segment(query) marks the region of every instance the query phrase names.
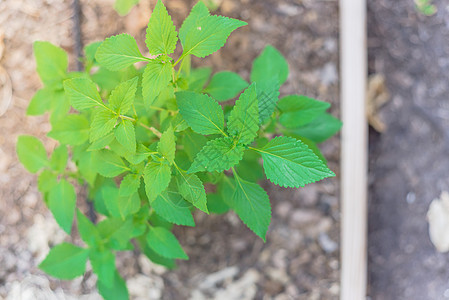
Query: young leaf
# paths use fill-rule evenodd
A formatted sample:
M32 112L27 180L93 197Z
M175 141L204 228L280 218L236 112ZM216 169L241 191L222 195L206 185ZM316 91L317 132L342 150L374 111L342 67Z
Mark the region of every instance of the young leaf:
M117 271L116 270L113 274L113 282L111 286L108 286L103 283L103 281L99 280L97 282L98 291L105 300L128 300L129 298L129 294L127 289L126 284L122 277L119 275Z
M192 9L190 13L186 19L184 21L179 31L179 37L183 46L184 49L186 47L185 46L187 34L196 28L198 24L198 21L202 18L210 15L209 11L205 4L201 1L198 1L198 2Z
M51 106L52 95L54 92L49 88L42 88L36 92L31 100L27 109L26 114L29 116L35 116L44 114L46 111L50 110Z
M146 257L152 261L153 263L158 264L164 266L169 269L173 269L176 267L175 260L173 259L169 259L158 254L147 245L146 238L144 237L138 237L137 240L139 244L140 250L141 248L142 253L144 253Z
M76 194L73 186L68 182L64 179L61 179L59 183L50 190L49 195L49 199L48 204L51 211L55 219L60 226L66 233L70 234L75 212L76 204Z
M237 139L237 142L245 145L251 143L257 135L259 128L259 113L257 96L255 84L253 84L241 94L229 116L228 121L228 132Z
M287 62L280 52L272 46L268 45L259 56L254 60L252 69L251 74L251 82L258 82L264 80L271 80L273 75L277 75L280 86L286 81L289 71Z
M207 204L206 193L203 184L199 178L194 174L187 174L183 171L179 170L178 174L176 177L177 184L179 192L184 199L191 203L196 207L206 213L209 213L207 208Z
M129 169L124 162L118 155L113 152L109 150L101 150L96 153L98 153L97 170L102 176L107 177L113 177L117 176L126 171L129 171Z
M138 48L137 44L135 40L131 35L127 34L120 34L118 35L109 37L100 45L96 53L95 57L98 63L103 66L112 71L117 71L127 67L137 62L142 61L147 61L148 59L143 56L140 52Z
M204 147L197 155L193 163L189 169L187 173L194 173L204 171L212 172L214 171L221 172L230 168L238 163L242 158L245 150L243 146L234 144L233 140L227 136L223 138L219 138L208 142Z
M171 176L171 169L169 165L165 163L149 162L146 166L144 172L144 176L145 188L147 196L150 202L155 198L167 188L170 182Z
M342 125L341 121L329 114L325 113L316 118L311 122L304 126L294 129L285 130L284 133L287 135L299 138L304 137L309 139L316 143L320 143L326 140L332 136L339 131Z
M73 279L77 277L82 275L85 271L86 263L88 258L89 252L87 249L84 249L68 243L62 243L52 248L49 253L46 257L43 262L40 263L39 268L48 274L55 277L62 279Z
M16 148L19 160L29 172L34 173L38 171L42 168L48 165L48 160L47 156L46 151L41 141L33 136L21 135L18 139Z
M145 106L148 110L153 103L158 96L165 87L169 84L172 77L172 64L168 62L163 62L159 59L153 59L155 60L150 60L145 68L142 79L142 92Z
M200 94L189 91L184 91L176 93L177 101L180 113L189 126L196 132L204 135L213 134L220 134L225 135L224 130L224 116L222 108L215 100L204 94Z
M120 184L119 195L123 197L125 196L129 196L137 192L137 191L140 186L140 175L134 174L127 174L123 179Z
M95 113L93 120L91 124L90 135L90 142L94 142L110 133L115 126L118 118L116 114L109 110L101 109Z
M133 125L132 121L126 119L122 119L122 120L117 127L114 132L116 138L119 143L126 148L128 152L135 153L136 151L136 141L134 125Z
M266 241L266 235L271 219L271 207L267 193L257 184L246 181L237 176L235 177L236 189L232 198L229 204L231 208L235 211L242 221L255 233L265 241Z
M302 187L310 183L318 181L325 178L336 176L305 144L290 137L281 136L273 138L267 145L260 149L254 149L262 154L264 171L269 180L278 185L286 187Z
M109 288L113 288L114 284L114 279L116 271L115 258L114 254L110 250L106 249L100 251L96 249L92 249L90 252L89 257L94 273L98 275L98 281L102 283L105 286Z
M208 15L198 19L184 29L188 31L182 35L185 36L184 42L182 39L181 41L184 49L183 56L192 55L202 58L207 56L219 50L225 43L232 31L247 24L246 22L221 16L212 16ZM180 28L183 29L184 26ZM191 25L195 24L195 26Z
M40 174L38 178L38 187L39 191L43 194L45 194L51 190L52 188L58 184L58 175L52 171L47 169L44 169Z
M122 16L125 16L130 11L133 6L137 4L140 0L116 0L114 5L114 9Z
M330 104L326 102L318 101L314 99L303 96L294 95L290 95L283 98L279 101L278 107L281 112L281 115L279 120L281 124L285 127L290 128L295 128L306 125L325 112L330 106Z
M75 79L64 80L64 89L66 93L70 100L71 105L76 109L80 111L88 109L93 107L100 106L106 109L108 109L104 104L98 92L97 87L90 79L82 78L73 78Z
M164 257L171 258L188 259L187 255L182 248L177 239L171 232L166 229L162 227L150 227L150 228L147 234L146 239L148 246L160 255Z
M111 92L109 99L109 103L112 109L119 114L126 114L131 108L133 104L137 88L138 77L133 77L135 78L129 80L122 83L116 88Z
M132 245L129 241L134 237L133 234L134 226L131 218L127 218L125 221L119 218L110 217L98 223L97 227L100 234L103 240L107 242L106 246L112 249L119 250L128 250L132 249Z
M194 220L192 215L190 211L188 203L182 198L180 194L173 192L167 192L167 191L157 196L155 200L151 202L151 206L159 216L171 223L179 225L190 226L195 226Z
M58 172L63 172L67 164L68 157L68 153L67 148L65 145L59 145L53 152L50 161L50 165L52 169Z
M218 101L225 101L233 98L239 94L243 90L249 85L239 74L233 72L227 71L222 71L224 72L219 72L214 75L204 91L205 92Z
M59 120L53 124L53 129L46 135L57 140L62 144L72 145L74 146L83 144L89 137L89 122L84 116L75 114L69 114Z
M176 45L178 39L176 29L164 5L161 0L158 1L151 15L146 32L146 44L150 54L154 55L163 54L169 55L175 51Z
M100 160L99 156L100 150L99 152L95 151L86 151L87 144L73 148L73 159L76 163L79 171L81 175L92 188L95 184L95 180L97 177L98 161Z
M259 111L259 124L263 124L268 119L272 116L279 98L279 83L277 78L273 77L272 79L268 80L262 80L258 81L256 86L258 103Z
M102 189L103 199L106 199L105 204L111 216L121 218L123 221L128 216L138 211L140 207L140 199L137 193L132 194L127 196L119 196L119 190L115 187L108 186Z
M101 242L101 238L97 229L95 225L78 209L77 212L77 220L78 230L82 240L88 245L91 247L96 247Z
M48 42L36 41L33 45L34 53L36 61L36 68L39 75L43 83L47 86L58 87L67 76L68 57L66 52L62 49Z
M175 137L174 132L172 127L170 126L162 135L158 144L157 149L159 153L172 164L173 164L175 156L176 146L175 141Z

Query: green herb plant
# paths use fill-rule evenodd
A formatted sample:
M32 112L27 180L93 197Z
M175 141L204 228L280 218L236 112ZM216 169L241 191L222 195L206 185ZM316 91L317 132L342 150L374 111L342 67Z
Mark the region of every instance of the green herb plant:
M126 284L115 267L115 252L138 248L153 262L171 268L175 267L175 259L189 259L171 230L173 225L196 226L192 213L195 208L207 214L234 211L248 228L265 241L271 217L269 196L257 182L266 176L272 183L285 187L300 187L333 175L316 145L339 131L341 123L326 112L330 105L304 96L288 95L279 100L279 89L288 77L288 63L274 47L268 45L254 61L249 83L236 73L224 71L211 75L211 68L191 68L191 56L203 58L219 50L233 31L245 25L243 21L210 14L203 1L196 4L177 32L163 3L159 0L150 18L145 41L151 58L142 55L134 38L122 33L85 47L84 72L67 72L68 58L63 50L47 42L35 42L34 47L38 73L44 85L30 101L27 115L39 115L49 112L52 129L47 136L60 142L49 158L41 141L32 136L19 136L17 144L18 157L28 171L38 174L38 187L47 206L62 229L69 235L75 227L86 246L81 247L70 243L63 243L53 247L39 267L48 274L61 279L71 279L83 275L88 259L97 278L98 290L105 299L128 299ZM77 207L76 189L83 190L100 221L96 225ZM172 57L179 40L182 47L182 53L176 60Z

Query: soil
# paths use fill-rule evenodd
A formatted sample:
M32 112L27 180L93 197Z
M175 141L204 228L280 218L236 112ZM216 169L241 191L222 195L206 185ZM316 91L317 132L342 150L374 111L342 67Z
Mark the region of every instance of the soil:
M449 295L449 256L437 252L430 242L426 214L431 201L449 188L448 174L449 164L449 102L448 97L449 63L449 14L446 1L432 1L438 8L436 15L428 17L421 15L415 10L413 1L404 0L398 1L377 0L368 2L369 15L368 38L370 69L372 73L384 74L392 99L379 110L379 115L388 129L381 134L371 131L370 142L370 194L369 217L369 263L370 295L372 299L447 299Z
M320 145L337 177L299 189L281 189L267 182L262 183L270 196L273 209L273 217L265 244L244 226L233 212L219 217L195 214L196 228L176 228L175 232L190 257L190 261L179 261L177 270L171 271L151 264L138 253L131 252L119 254L117 262L120 271L127 281L133 299L337 299L339 291L339 251L338 166L339 148L338 137L334 138ZM50 213L42 202L36 187L36 176L28 173L18 162L15 152L15 143L19 134L29 134L41 137L49 151L57 145L44 135L51 129L46 117L25 117L25 110L33 94L40 86L32 53L32 41L47 40L59 45L70 53L70 69L74 70L76 66L71 0L5 0L0 2L0 35L4 33L4 41L0 43L0 53L4 45L3 56L0 61L0 79L10 77L12 85L0 85L0 93L12 91L12 97L0 97L0 266L0 299L98 299L99 295L95 292L95 276L89 270L84 277L71 281L54 280L36 268L53 244L73 240L58 229ZM250 25L233 33L225 47L201 62L194 60L195 65L212 65L215 70L233 70L248 79L252 61L266 44L272 44L280 50L289 61L290 75L280 94L300 93L332 103L332 113L338 117L338 1L248 0L241 1L223 0L217 13L247 21ZM145 26L156 1L143 0L127 17L119 17L112 8L113 0L81 0L82 42L86 44L117 33L127 32L135 36L141 49L144 49ZM192 5L193 1L165 0L166 4L178 28ZM6 111L1 115L3 105Z

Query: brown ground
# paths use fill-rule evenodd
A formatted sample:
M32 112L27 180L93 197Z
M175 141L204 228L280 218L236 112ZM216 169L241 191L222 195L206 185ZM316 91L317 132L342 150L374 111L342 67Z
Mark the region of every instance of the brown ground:
M197 227L192 229L179 228L175 231L191 259L185 262L179 262L177 271L168 271L154 266L132 253L119 255L118 268L127 280L133 299L211 299L336 299L339 291L338 276L339 265L338 254L339 222L337 177L299 190L278 188L268 183L264 183L273 207L273 219L265 244L247 229L234 214L207 217L197 213ZM18 135L26 133L41 137L49 151L56 143L44 137L50 128L46 117L25 117L25 110L32 95L40 85L32 55L32 42L36 40L48 40L73 53L72 11L69 0L5 0L0 3L0 34L4 34L4 52L0 62L0 82L6 74L11 78L12 86L0 84L0 109L8 107L0 120L0 297L35 299L50 299L71 298L96 299L93 274L68 282L50 279L35 267L53 244L70 239L57 229L51 215L42 202L36 188L36 176L27 173L16 159L15 144ZM300 93L331 102L334 115L338 115L338 18L336 1L250 0L242 1L224 0L218 13L247 21L250 25L234 33L225 48L201 62L213 66L215 70L231 69L248 78L252 60L266 44L273 44L288 58L291 72L281 94ZM125 32L133 34L143 50L144 28L155 1L141 0L141 7L122 19L112 9L112 0L81 0L83 43L102 39L110 35ZM178 28L191 6L190 1L165 0ZM334 138L321 146L331 168L338 174L338 139ZM75 60L72 54L69 59L73 70ZM12 87L13 97L7 97L7 93Z

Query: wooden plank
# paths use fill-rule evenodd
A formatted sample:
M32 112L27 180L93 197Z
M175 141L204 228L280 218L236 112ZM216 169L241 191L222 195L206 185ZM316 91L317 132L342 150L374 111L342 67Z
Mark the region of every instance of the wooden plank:
M366 52L366 0L340 0L340 30L341 108L343 124L341 142L342 146L341 153L341 288L341 299L348 300L360 300L366 298L367 276L367 160L367 123L365 111L365 98L367 71L366 66L367 57Z

